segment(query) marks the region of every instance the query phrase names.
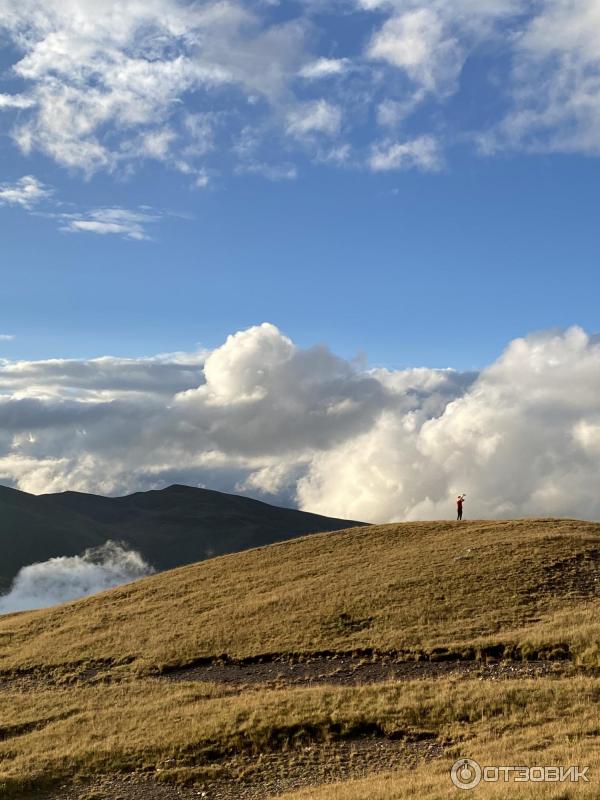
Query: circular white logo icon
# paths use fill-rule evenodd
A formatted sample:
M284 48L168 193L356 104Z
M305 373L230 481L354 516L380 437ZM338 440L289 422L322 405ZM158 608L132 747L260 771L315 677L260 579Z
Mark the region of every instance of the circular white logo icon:
M454 763L451 769L451 780L458 789L469 790L474 788L481 782L482 772L480 765L474 760L467 758L461 758Z

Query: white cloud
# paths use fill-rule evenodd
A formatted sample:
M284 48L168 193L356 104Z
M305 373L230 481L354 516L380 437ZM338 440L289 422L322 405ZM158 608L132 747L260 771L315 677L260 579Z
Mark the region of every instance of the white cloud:
M172 353L144 359L117 358L108 356L84 361L61 359L34 361L16 361L0 360L0 398L4 402L26 401L43 404L48 400L85 400L91 403L138 397L152 398L173 395L198 386L202 376L202 366L207 355L203 350L196 353ZM93 405L85 405L84 409L92 409Z
M28 175L21 178L13 184L9 183L4 183L0 184L0 205L17 205L26 209L30 209L41 201L47 199L53 194L53 190L42 183L32 175Z
M442 168L443 162L439 144L435 138L430 136L425 136L403 142L394 142L388 141L377 144L373 149L369 161L370 168L375 172L414 168L430 171L436 171Z
M147 227L161 218L158 214L145 211L134 211L118 207L94 209L84 214L61 214L60 218L64 221L61 230L72 233L88 232L103 235L116 235L126 238L140 241L150 239Z
M483 3L475 0L381 0L360 0L358 5L369 10L388 10L388 18L372 37L367 48L367 57L384 61L404 71L408 77L426 91L444 94L456 91L458 79L465 62L473 48L487 39L494 39L502 22L524 13L523 5L514 0L493 0ZM510 36L505 41L510 42Z
M346 58L336 59L326 58L322 57L305 65L298 73L301 77L311 80L323 78L342 74L348 70L350 66L350 61Z
M514 66L511 84L512 108L501 124L479 138L483 150L489 153L507 147L535 151L600 154L600 6L596 0L581 0L575 3L564 0L545 0L538 6L538 13L529 20L516 44Z
M15 336L11 334L0 334L0 341L13 341L15 338Z
M471 0L356 0L360 8L387 14L387 17L371 37L365 49L366 57L375 62L389 65L385 83L389 88L388 96L377 99L376 114L378 125L395 128L427 101L437 103L437 110L444 110L444 105L450 97L461 90L460 78L465 65L471 54L478 51L480 55L484 48L494 53L503 49L504 54L511 54L514 32L504 27L508 21L517 28L531 12L515 0L491 0L483 3Z
M185 133L185 101L191 93L201 94L209 105L222 87L235 86L246 96L259 94L269 103L276 103L306 58L304 51L305 27L301 21L265 27L260 17L233 0L190 5L173 0L149 0L145 2L110 0L94 3L83 0L29 0L16 6L9 0L0 0L0 24L24 54L13 66L13 73L29 87L23 96L4 96L3 105L27 109L31 112L17 121L12 136L25 155L39 149L63 165L90 174L100 169L114 170L124 161L146 157L169 160L175 135Z
M317 154L316 160L320 162L339 165L346 165L351 163L352 153L352 146L348 142L337 144Z
M47 607L86 596L136 580L151 574L153 570L137 551L126 550L122 545L108 540L104 545L86 550L81 556L63 557L52 558L45 562L32 564L20 569L8 593L0 597L0 614Z
M260 175L274 182L293 180L297 178L297 168L292 163L274 164L253 161L251 160L240 163L236 169L237 174L253 174Z
M149 158L153 158L159 160L164 160L169 156L172 143L178 138L176 133L172 129L166 128L148 131L141 134L136 144L139 153Z
M208 357L204 365L204 374L208 384L201 391L207 393L209 402L218 404L239 403L264 398L267 392L265 381L269 372L287 362L293 355L295 351L294 345L288 337L282 336L278 329L272 324L265 323L258 327L229 336L225 343Z
M465 393L429 415L418 409L405 414L386 411L368 433L316 458L299 487L300 503L317 510L327 507L329 512L352 517L354 510L371 519L448 517L455 494L467 490L471 516L567 515L597 517L600 509L594 488L600 464L595 435L600 409L598 404L600 349L578 328L562 334L542 334L513 342L502 357L480 375Z
M90 176L100 170L130 176L139 160L161 161L202 187L223 172L254 172L276 180L295 176L297 154L334 165L363 165L380 146L366 122L373 119L386 128L398 128L419 109L409 136L416 140L445 135L444 150L455 141L476 141L487 154L504 148L600 154L600 69L598 0L545 0L523 4L513 0L358 0L325 4L327 16L314 15L314 3L296 4L285 22L277 22L266 4L224 0L192 3L181 0L22 0L0 0L0 30L17 55L10 72L20 88L0 94L0 109L7 112L12 140L26 157L40 151L68 169ZM488 82L485 129L457 130L455 114L447 126L446 109L453 95L464 90L469 107L481 99L460 76L473 53L491 74L500 66L504 81ZM362 54L343 52L334 29L335 15L357 12L372 11L364 26ZM327 158L322 139L337 136L342 128L354 158ZM83 219L86 228L100 230L99 224Z
M187 145L184 152L185 155L204 155L214 149L215 145L215 128L219 120L219 115L208 112L202 113L190 113L185 116L184 123L184 127L190 136L190 140Z
M459 41L447 32L441 19L435 11L426 7L390 17L373 37L366 52L370 58L382 60L404 70L411 79L430 91L440 91L453 88L464 62L464 53Z
M376 115L378 124L384 127L396 127L406 119L417 107L423 100L425 96L424 92L421 88L401 101L389 99L385 99L377 106Z
M195 177L194 182L194 186L197 188L206 188L210 183L210 177L204 171L200 171Z
M35 209L41 201L53 199L53 208L60 208L61 204L54 196L54 190L30 175L22 178L12 184L8 183L0 184L0 205L16 205L27 211L58 221L61 230L71 233L89 232L104 235L111 234L138 241L150 239L148 227L165 217L167 212L159 212L145 206L133 210L120 207L108 207L76 212L68 212L53 210L40 211ZM195 186L200 187L207 186L210 178L201 170L189 170L195 176Z
M314 133L320 133L325 135L334 136L340 131L342 117L341 108L323 99L304 103L289 112L287 118L287 132L298 138L303 138Z
M106 358L89 361L0 362L0 480L34 492L73 489L111 494L153 488L177 481L232 491L240 489L329 515L373 521L451 517L456 493L466 491L469 517L559 515L597 518L600 514L597 480L600 466L600 342L578 329L537 334L512 342L498 360L478 374L424 368L396 371L359 369L321 347L301 349L275 327L267 324L236 333L213 352L168 356L142 361Z
M8 94L0 93L0 109L24 109L32 107L35 104L33 100L24 95L18 94Z

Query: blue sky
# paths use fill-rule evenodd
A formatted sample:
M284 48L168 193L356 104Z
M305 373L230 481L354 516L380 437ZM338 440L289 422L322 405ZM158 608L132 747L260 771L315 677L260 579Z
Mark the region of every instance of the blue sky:
M36 493L73 489L114 495L181 482L245 494L334 516L375 521L452 516L457 493L466 492L469 517L600 516L600 365L597 195L600 171L600 0L303 0L291 3L274 0L0 0L0 482Z
M0 0L0 227L1 329L0 355L6 358L140 356L218 346L231 333L269 320L301 346L322 342L347 360L362 354L374 365L478 368L494 359L510 339L537 330L578 324L592 332L598 329L598 279L597 190L600 174L600 89L595 88L600 66L600 4L596 0L474 3L470 0L422 3L417 0L347 0L288 3L195 3L155 0L144 3L77 0Z

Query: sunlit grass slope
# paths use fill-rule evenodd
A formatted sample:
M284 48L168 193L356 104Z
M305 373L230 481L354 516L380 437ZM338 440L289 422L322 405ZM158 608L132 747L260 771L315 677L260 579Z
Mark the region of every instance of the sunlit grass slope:
M534 520L412 523L365 527L307 537L183 567L89 598L52 609L0 618L0 671L51 666L68 669L85 661L104 659L117 663L130 662L132 672L180 665L208 656L250 657L263 654L372 649L383 652L406 651L406 656L438 659L505 656L568 658L590 664L600 663L600 524L571 520L538 519Z
M449 779L450 765L461 755L487 764L589 764L594 781L574 786L511 784L510 797L571 800L598 797L600 679L597 674L554 667L546 677L496 680L454 676L359 686L258 686L232 691L231 687L151 677L163 668L222 654L239 657L324 651L374 651L434 659L548 656L598 666L600 633L599 565L600 524L566 520L524 520L520 521L386 525L315 535L186 567L55 609L0 617L0 796L30 800L45 788L54 789L53 800L61 800L61 785L83 781L81 796L113 800L118 796L94 789L97 776L138 775L151 782L186 783L210 794L214 781L255 781L264 797L275 795L263 785L263 756L272 755L284 770L304 770L302 753L347 738L395 741L436 741L440 755L429 762L420 756L412 767L331 785L320 780L285 800L439 800L457 795ZM505 785L481 784L473 796L500 800L508 795ZM38 667L41 674L18 676Z
M173 683L146 678L113 685L80 686L31 692L7 691L0 693L1 732L0 745L0 797L13 797L43 787L77 779L92 780L97 775L140 771L155 780L203 784L225 772L237 781L236 765L224 764L220 758L246 752L255 754L255 767L260 768L259 753L284 752L285 762L292 762L303 744L324 742L333 737L352 736L369 726L377 725L383 736L434 737L444 745L444 757L383 778L375 775L364 781L347 781L336 789L326 785L302 792L297 798L326 800L402 800L409 797L435 799L458 796L449 779L449 767L456 758L467 755L485 764L575 764L590 766L596 779L600 762L600 741L598 730L599 679L580 676L497 682L434 680L346 688L324 686L270 689L231 694L209 684ZM481 786L484 797L551 797L566 800L581 794L544 792L537 783L531 788L512 784L508 795L506 787ZM597 797L598 781L579 787L586 797ZM114 800L109 794L92 795L97 798Z

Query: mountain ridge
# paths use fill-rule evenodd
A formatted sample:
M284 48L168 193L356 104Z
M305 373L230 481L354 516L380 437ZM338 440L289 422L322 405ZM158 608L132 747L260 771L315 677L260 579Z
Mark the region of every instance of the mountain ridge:
M289 539L299 536L357 526L365 523L326 517L299 510L280 507L247 497L173 483L166 488L114 497L71 491L36 495L0 485L0 544L4 554L0 567L0 591L7 588L22 566L60 556L72 556L105 543L110 538L138 551L158 570L170 569L207 558Z

